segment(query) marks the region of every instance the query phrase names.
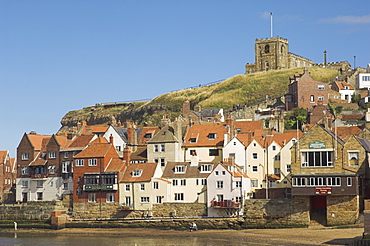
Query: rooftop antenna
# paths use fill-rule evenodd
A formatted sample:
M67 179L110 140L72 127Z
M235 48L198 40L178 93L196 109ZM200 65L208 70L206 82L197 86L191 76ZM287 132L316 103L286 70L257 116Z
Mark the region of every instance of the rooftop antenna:
M269 15L270 13L270 36L272 39L273 35L273 29L272 14L274 13L270 12Z

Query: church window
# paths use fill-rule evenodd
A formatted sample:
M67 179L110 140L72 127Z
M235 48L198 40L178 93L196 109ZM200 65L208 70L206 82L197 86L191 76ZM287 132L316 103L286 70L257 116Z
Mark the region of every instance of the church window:
M270 46L267 44L265 47L265 53L269 53L270 51Z

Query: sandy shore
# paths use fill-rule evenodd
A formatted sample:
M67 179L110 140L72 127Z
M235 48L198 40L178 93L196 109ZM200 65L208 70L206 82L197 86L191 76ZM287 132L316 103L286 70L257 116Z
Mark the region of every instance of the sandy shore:
M330 244L331 245L351 245L355 238L362 238L363 228L345 228L341 229L329 228L300 228L278 229L257 229L233 230L201 230L193 232L170 230L163 230L138 228L112 228L108 229L98 228L67 228L60 230L25 229L16 230L18 234L25 233L44 233L60 235L67 234L71 235L76 233L80 236L84 236L104 234L104 236L115 235L137 237L135 236L148 237L195 237L221 239L240 239L241 241L258 242L267 242L275 244L291 244L314 245ZM14 229L1 229L0 233L14 233Z

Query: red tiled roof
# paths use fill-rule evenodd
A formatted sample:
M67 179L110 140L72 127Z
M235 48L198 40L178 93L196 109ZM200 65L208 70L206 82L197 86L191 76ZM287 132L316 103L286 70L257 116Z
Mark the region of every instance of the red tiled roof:
M188 147L195 146L221 146L223 145L224 137L225 132L226 134L226 130L225 126L221 125L194 125L190 127L189 127L187 132L185 138L184 146L190 146ZM212 133L216 134L216 138L214 139L210 139L208 135ZM195 138L198 140L194 143L190 142L191 138Z
M8 155L8 151L0 151L0 163L5 163L6 156Z
M358 126L340 126L342 127L337 127L332 129L333 132L339 137L343 140L346 141L349 137L353 135L357 135L361 132L361 128Z
M138 137L138 144L141 145L145 144L152 138L145 138L144 136L147 134L152 134L152 137L154 137L156 131L157 132L160 130L159 127L143 127L139 136Z
M335 83L340 90L346 90L345 88L346 85L348 88L347 90L354 90L354 89L349 83L341 81L335 81Z
M79 136L74 139L73 140L69 145L68 148L72 148L83 147L87 146L94 137L93 135L82 135L84 136Z
M112 158L105 169L105 172L122 172L126 164L122 159L118 158Z
M147 182L151 180L157 167L158 163L135 163L129 165L126 170L121 181L122 182ZM142 170L142 172L141 176L137 177L133 177L132 174L133 170Z
M29 165L30 166L41 166L46 165L47 161L47 160L39 158L35 159L37 160L32 161Z
M43 146L43 138L50 139L51 136L49 135L41 135L31 134L27 134L27 136L29 140L33 146L35 150L37 150L42 151L40 150L45 149L46 145Z
M261 120L257 120L259 121L234 121L234 125L235 129L241 129L239 130L243 133L248 132L250 131L253 132L256 130L263 129L263 121Z
M103 137L99 137L95 139L91 142L91 144L100 143L108 143L107 139L106 139Z
M66 136L63 136L55 135L55 138L62 149L64 149L66 147L68 140Z
M105 156L110 148L114 147L113 146L107 143L95 143L88 146L88 147L76 155L75 158L81 158L98 157L105 157Z
M90 130L87 129L91 129L91 132L94 133L105 133L109 127L109 126L105 124L102 124L98 125L89 125L83 128L81 134L83 135L87 134Z

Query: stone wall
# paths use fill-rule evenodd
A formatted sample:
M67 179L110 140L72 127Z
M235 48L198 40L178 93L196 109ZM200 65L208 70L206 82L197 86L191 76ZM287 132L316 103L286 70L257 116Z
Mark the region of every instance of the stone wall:
M293 227L308 226L310 221L309 208L309 199L304 197L296 199L277 199L271 200L265 199L257 200L255 199L245 200L245 224L249 227Z
M85 202L79 202L77 203L73 203L73 209L72 218L75 219L81 219L102 218L123 218L124 214L117 208L119 208L118 203L105 203Z
M10 220L14 221L18 220L41 221L46 221L50 219L52 211L57 210L64 209L60 201L50 201L48 202L28 202L27 204L17 205L4 205L0 206L0 220Z
M157 217L191 217L206 216L207 212L206 204L202 203L173 203L153 204L153 210L134 210L124 209L117 204L119 203L91 203L88 202L84 203L74 203L73 208L72 219L84 219L107 218L134 218Z
M153 217L189 217L206 216L207 214L207 208L206 203L165 203L161 204L153 204Z
M351 224L355 223L358 218L359 214L359 196L328 196L327 203L327 225L336 225Z
M272 107L274 107L280 105L284 105L285 101L285 97L269 98L269 97L265 100L257 103L253 105L240 105L240 106L233 109L233 111L229 112L233 120L240 119L253 119L254 121L255 112L256 110L261 109L266 109Z
M195 222L199 229L241 229L246 228L242 217L237 218L221 218L193 219L195 218L187 219L139 219L131 220L109 221L100 220L86 221L77 221L67 222L66 227L71 228L86 228L90 227L101 228L145 228L168 229L173 229L184 230L188 229L190 222Z

